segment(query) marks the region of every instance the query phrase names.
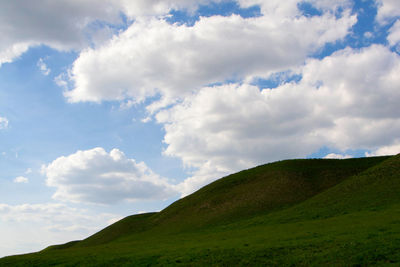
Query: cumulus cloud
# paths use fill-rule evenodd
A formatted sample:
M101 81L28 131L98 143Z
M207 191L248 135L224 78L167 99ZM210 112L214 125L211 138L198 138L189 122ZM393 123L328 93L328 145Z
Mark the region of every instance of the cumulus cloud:
M342 154L331 153L327 155L323 158L328 159L345 159L352 158L352 156L351 155L343 154Z
M399 45L399 49L400 47L400 19L398 19L395 23L389 30L389 34L387 38L388 41L391 46L394 46ZM400 53L400 50L399 51Z
M400 16L400 2L397 0L376 0L378 7L377 20L381 23L387 23L391 19L395 17Z
M12 181L15 183L28 183L29 181L29 179L23 176L19 176L17 177Z
M392 144L387 146L379 147L380 148L373 150L375 151L365 153L366 156L378 156L391 155L395 155L399 153L400 153L400 141L398 140L397 140Z
M98 42L99 36L104 35L111 36L115 32L110 25L119 25L123 23L121 14L126 15L129 21L144 16L164 15L173 9L186 9L193 12L201 4L206 4L214 1L210 0L195 1L191 0L137 0L133 1L123 0L82 0L78 1L66 0L53 1L49 0L35 0L29 1L18 0L14 1L0 1L0 25L8 25L0 28L0 33L2 37L0 41L0 65L14 60L33 46L45 45L58 50L80 50ZM107 22L101 27L93 26L98 21Z
M2 64L11 62L22 54L27 51L30 45L34 45L35 43L34 42L30 43L23 42L19 43L14 43L10 42L12 43L5 43L7 44L1 43L0 46L0 68Z
M34 250L40 250L48 246L73 240L81 239L97 231L120 218L120 215L105 213L94 213L87 210L68 206L64 204L56 203L33 204L11 205L0 203L0 234L2 237L2 241L0 245L0 257L12 254L23 253Z
M181 10L183 9L193 13L199 5L205 5L214 2L220 2L225 0L137 0L133 1L129 0L121 0L120 3L125 14L130 17L134 18L146 16L164 15L173 10Z
M231 79L242 79L254 76L267 76L271 73L288 69L303 63L307 56L329 42L333 42L346 36L350 28L356 21L356 17L345 11L340 19L330 12L325 12L323 16L309 17L302 16L297 12L289 17L263 16L252 18L243 18L239 15L203 17L192 26L171 24L159 19L145 20L137 20L126 30L101 47L84 50L73 64L70 77L72 84L72 89L64 93L70 102L89 101L99 102L103 100L121 100L130 99L138 102L157 94L162 95L162 101L148 108L152 111L169 104L178 98L197 90L206 85ZM298 10L295 3L294 8Z
M8 120L6 117L0 117L0 129L4 129L8 128L9 121Z
M97 19L115 23L119 21L119 8L110 1L95 1L91 0L77 1L64 0L58 1L26 1L18 0L16 1L1 1L0 6L0 24L8 27L1 27L0 32L2 37L0 43L0 64L11 61L26 51L30 47L43 44L58 50L82 49L89 43L83 31L89 23Z
M125 200L143 200L166 199L177 194L167 180L154 173L142 162L137 163L134 159L127 158L124 153L117 149L113 149L108 153L102 148L95 148L89 150L77 152L68 156L59 157L47 166L43 166L42 171L47 176L46 183L48 186L55 187L56 191L52 198L63 201L110 204Z
M316 151L324 145L343 151L356 148L365 149L373 149L390 144L400 131L400 111L397 106L400 101L400 76L400 56L383 46L375 45L359 50L347 48L322 59L309 59L301 71L302 79L299 83L292 82L286 83L274 89L263 89L247 84L232 84L203 88L199 92L185 98L183 102L160 112L156 116L157 121L165 126L165 134L164 141L167 145L164 154L181 158L185 165L197 168L192 177L181 184L181 191L186 194L223 175L260 164L284 158L304 157Z

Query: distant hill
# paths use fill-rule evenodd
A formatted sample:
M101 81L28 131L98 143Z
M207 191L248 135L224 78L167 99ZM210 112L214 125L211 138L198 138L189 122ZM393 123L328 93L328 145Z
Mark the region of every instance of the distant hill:
M115 223L82 241L75 241L60 245L51 246L38 253L0 258L0 266L89 265L219 265L223 266L242 265L347 265L400 265L400 155L394 156L349 159L343 160L327 159L288 160L267 164L224 177L177 201L160 212L129 216Z

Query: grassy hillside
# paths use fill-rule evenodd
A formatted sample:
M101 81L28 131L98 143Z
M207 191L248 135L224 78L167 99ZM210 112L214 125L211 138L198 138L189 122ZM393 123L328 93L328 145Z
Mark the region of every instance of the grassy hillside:
M130 216L108 227L85 240L52 247L38 253L0 259L0 265L20 266L67 265L81 264L86 265L217 265L225 266L238 265L342 265L400 265L400 155L397 156L342 160L294 160L278 162L261 166L234 174L219 180L180 200L158 213Z
M287 160L264 165L237 173L221 179L174 203L159 213L155 220L163 224L193 228L198 225L202 226L207 225L225 223L279 210L301 202L343 181L347 178L363 171L387 159L387 157L340 160L330 159Z
M288 160L267 164L237 173L218 180L204 187L195 193L177 201L165 209L158 213L130 216L81 242L78 246L94 245L101 244L117 238L149 229L167 232L175 232L185 230L192 230L206 226L227 223L266 213L301 202L339 183L348 177L361 172L383 161L389 157L375 157L361 159L333 160L312 159L308 160Z

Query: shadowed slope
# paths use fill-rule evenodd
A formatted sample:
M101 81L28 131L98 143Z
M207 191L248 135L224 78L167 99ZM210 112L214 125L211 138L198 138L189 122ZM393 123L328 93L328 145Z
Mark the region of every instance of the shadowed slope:
M341 160L327 159L288 160L267 164L233 174L209 184L198 191L174 203L152 218L159 224L173 225L177 227L188 228L213 224L219 224L264 214L297 204L334 186L349 177L357 174L388 159L388 157L376 157L372 158L362 158Z
M372 211L381 210L396 204L400 204L400 154L390 158L379 164L370 168L367 170L346 180L339 184L321 193L294 207L275 214L274 217L280 217L281 221L286 217L285 221L294 221L302 218L311 219L331 217L361 211Z
M160 212L130 216L125 218L77 244L77 246L87 246L103 244L116 239L148 230L160 232L178 232L184 230L192 230L202 227L228 223L281 209L301 202L341 182L351 176L359 173L389 158L387 157L368 158L340 160L328 159L288 160L267 164L233 174L209 184L191 195L179 200Z

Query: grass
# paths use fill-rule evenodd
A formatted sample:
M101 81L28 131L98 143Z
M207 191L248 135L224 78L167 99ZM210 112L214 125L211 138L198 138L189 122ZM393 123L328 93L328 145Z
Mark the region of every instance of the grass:
M146 266L150 265L171 266L204 266L208 265L229 266L247 265L298 266L363 266L367 265L396 266L400 265L400 155L393 157L383 157L341 160L295 160L276 162L240 172L221 179L180 200L158 213L130 216L108 227L83 241L50 247L38 253L0 258L0 266L73 266L77 265L100 266Z

